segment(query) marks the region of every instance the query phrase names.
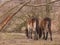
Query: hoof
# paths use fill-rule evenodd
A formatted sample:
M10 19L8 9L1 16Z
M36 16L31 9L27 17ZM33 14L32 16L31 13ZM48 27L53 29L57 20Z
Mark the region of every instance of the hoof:
M38 38L34 38L34 40L38 40Z
M45 37L42 38L45 39Z
M51 37L51 41L54 41L52 39Z
M44 39L47 40L47 38Z

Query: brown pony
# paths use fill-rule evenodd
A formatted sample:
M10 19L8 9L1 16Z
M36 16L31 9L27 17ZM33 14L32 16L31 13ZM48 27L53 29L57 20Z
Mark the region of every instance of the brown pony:
M26 34L27 37L32 39L32 33L34 34L33 38L34 36L34 40L37 40L39 36L39 33L38 28L39 30L38 26L39 28L38 23L38 18L34 17L30 18L27 20L27 22Z
M51 19L47 17L42 20L41 20L41 22L40 22L39 26L41 31L42 31L43 39L47 40L48 37L48 32L50 34L50 38L52 40L52 31L51 31ZM39 33L41 33L40 31ZM40 35L40 34L39 35Z

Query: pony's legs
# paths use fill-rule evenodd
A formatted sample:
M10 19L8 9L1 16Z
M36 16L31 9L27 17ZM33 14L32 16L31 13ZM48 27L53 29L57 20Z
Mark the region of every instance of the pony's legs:
M48 32L46 32L46 35L45 40L47 40L48 36Z
M38 34L35 30L34 33L34 40L38 40Z
M38 30L39 38L41 38L42 34L42 30L40 29Z
M45 39L45 33L44 28L42 34L43 32L43 39Z
M25 32L27 39L28 37L28 29L24 30L27 32Z
M49 29L50 37L51 42L52 40L52 33L51 29Z
M32 39L32 30L31 28L28 32L28 38Z
M48 26L45 30L45 40L47 40L48 36L49 29Z
M50 39L52 42L52 33L51 28L47 28L50 30L47 31L46 29L46 35L45 40L47 40L48 36L48 32L50 35Z

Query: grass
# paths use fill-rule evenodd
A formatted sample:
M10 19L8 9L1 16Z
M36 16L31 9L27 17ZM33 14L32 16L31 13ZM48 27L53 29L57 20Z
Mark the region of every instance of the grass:
M21 33L0 33L0 45L60 45L60 35L58 34L53 34L53 41L50 41L49 37L48 40L43 40L42 38L38 40L28 39L26 38L25 34Z

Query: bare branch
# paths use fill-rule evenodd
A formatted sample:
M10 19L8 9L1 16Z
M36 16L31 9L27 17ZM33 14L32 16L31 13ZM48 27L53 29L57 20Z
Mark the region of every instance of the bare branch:
M12 15L16 15L25 5L31 1L32 0L30 0L26 2L19 7L19 9Z
M4 17L2 16L6 15L11 11L17 7L21 5L19 4L14 7L10 9L1 16L0 17Z
M26 6L31 6L36 7L43 6L47 6L45 4L41 4L35 5L31 4L27 4Z
M35 7L46 6L46 3L44 4L37 4L39 5L30 4L24 5L27 6L31 6ZM51 2L47 3L49 5L56 2L60 1L60 0L58 0Z
M12 0L8 1L7 1L0 5L0 8L6 4L12 1Z
M47 4L50 4L60 1L60 0L58 0L54 1Z

